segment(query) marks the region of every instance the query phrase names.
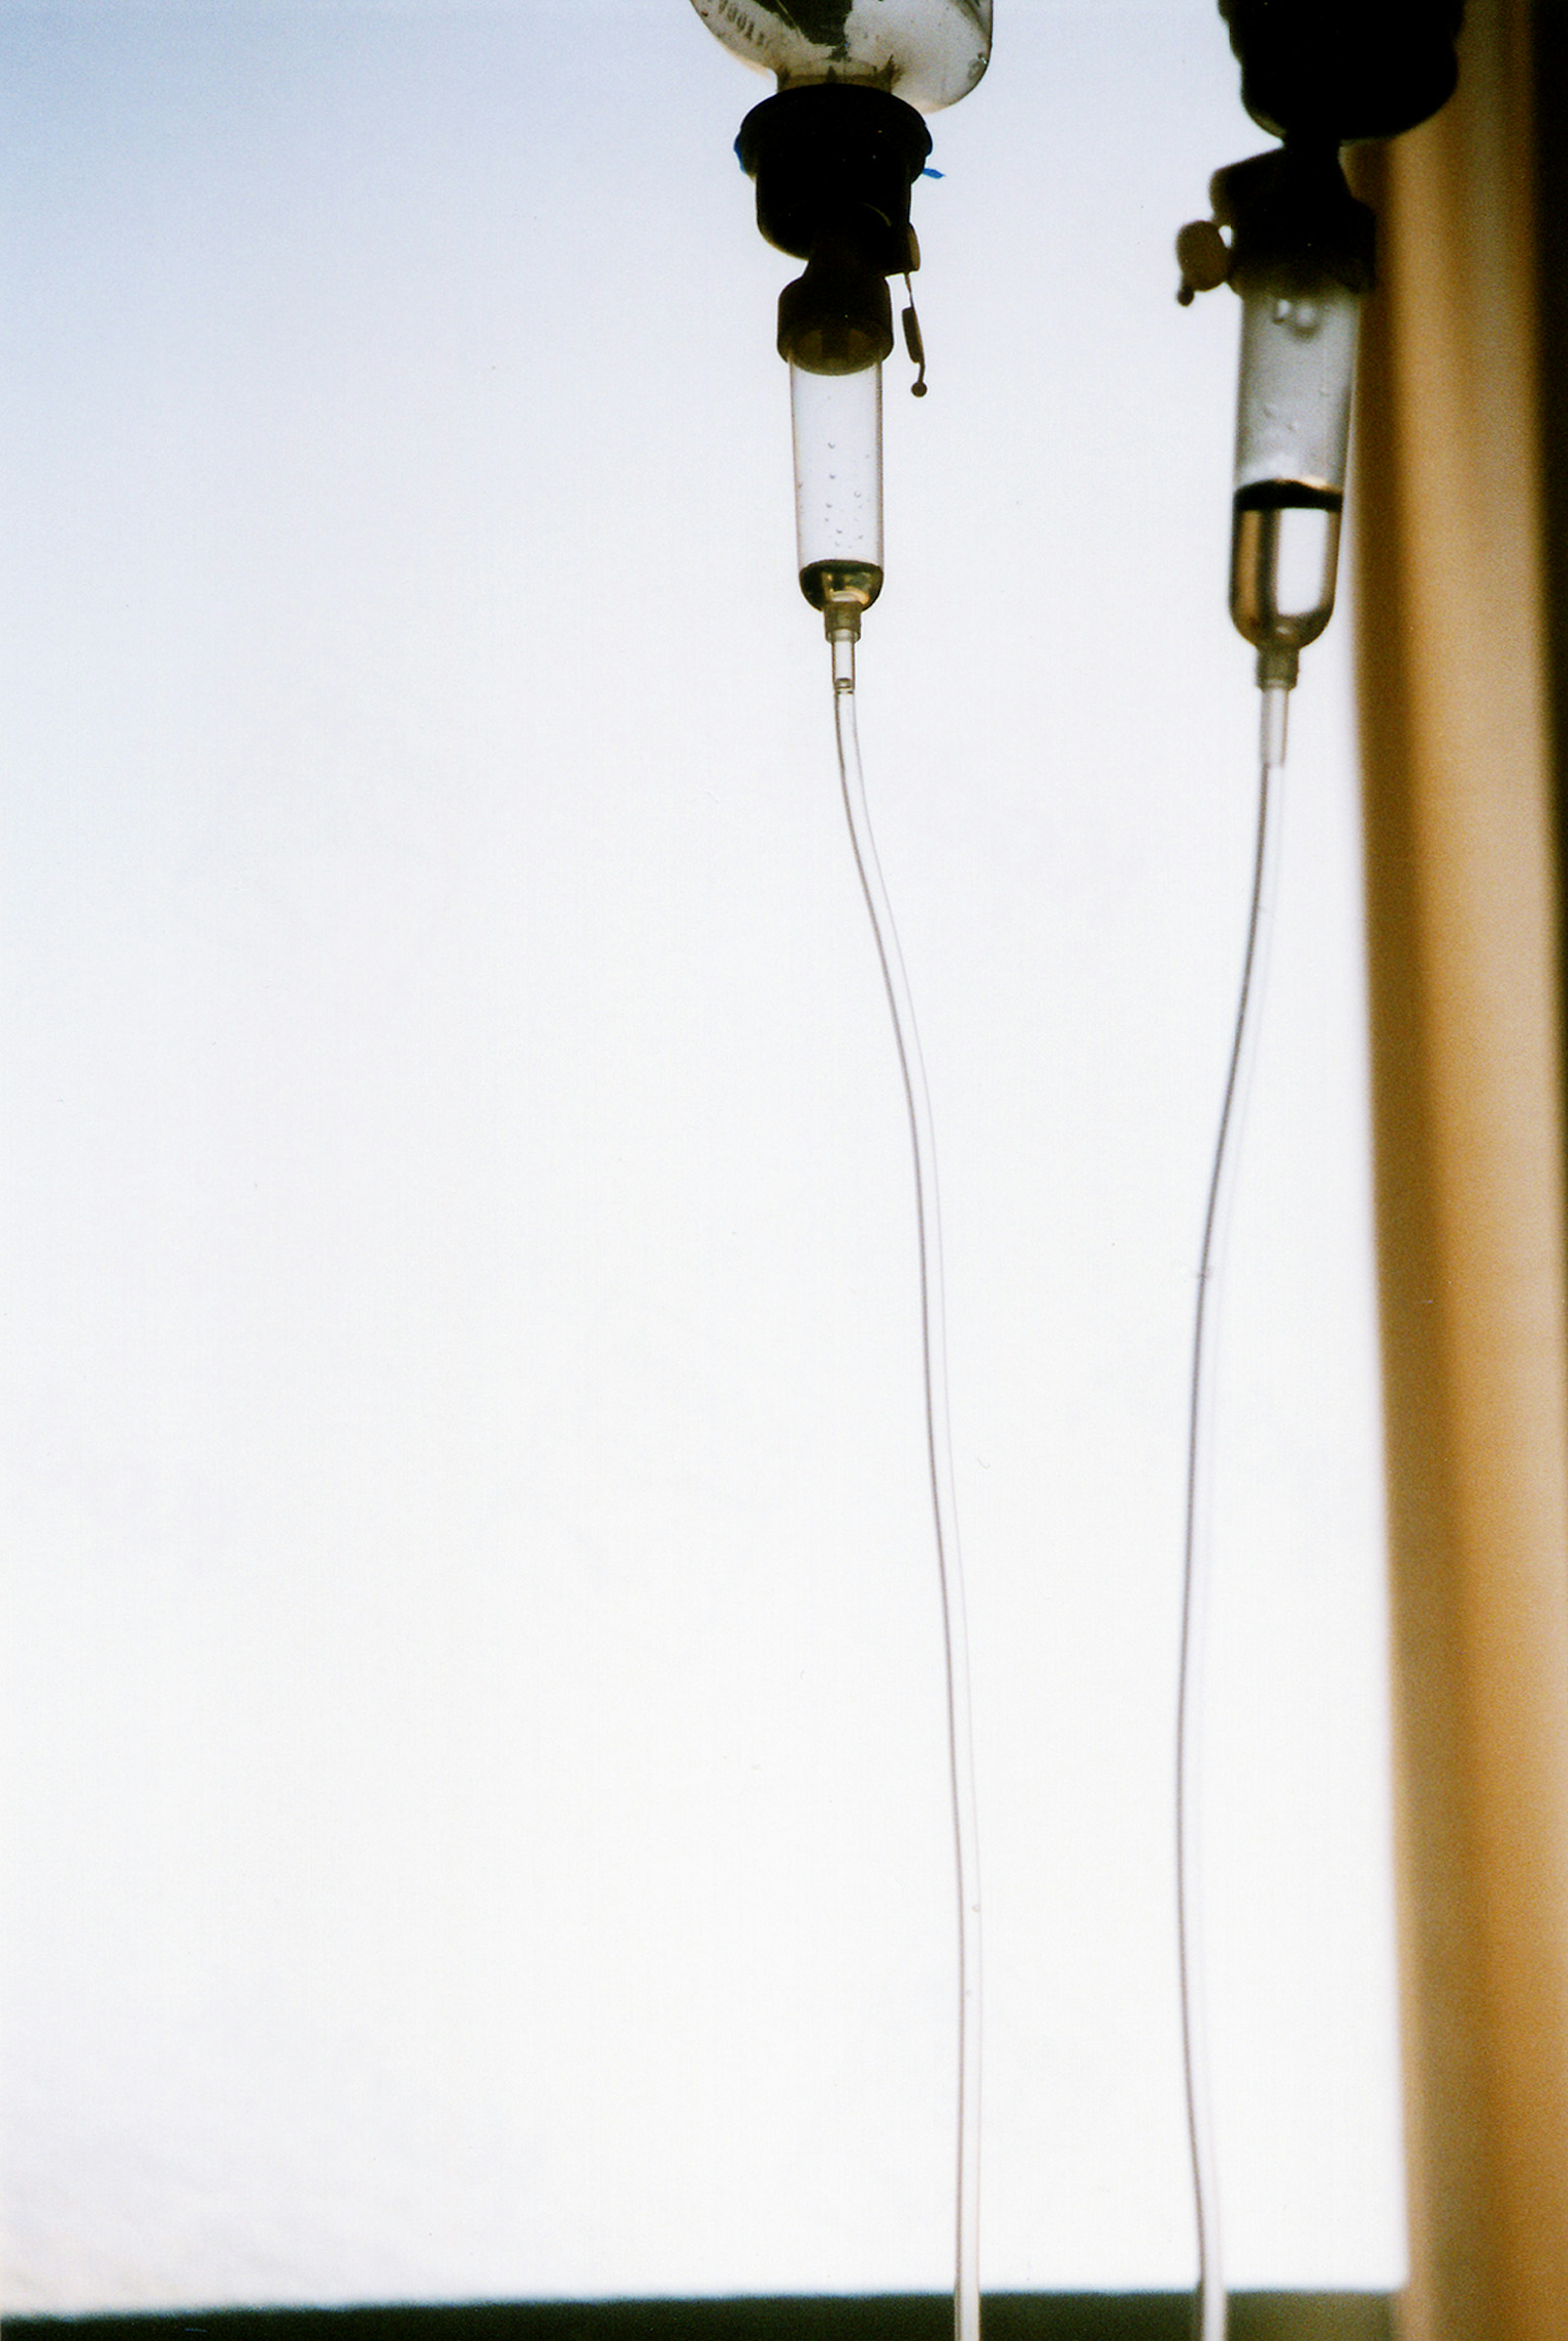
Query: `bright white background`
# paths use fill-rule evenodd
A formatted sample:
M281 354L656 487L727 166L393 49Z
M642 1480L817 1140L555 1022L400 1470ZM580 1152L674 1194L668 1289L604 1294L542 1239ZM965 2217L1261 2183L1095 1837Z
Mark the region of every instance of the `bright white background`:
M785 377L771 346L782 260L760 243L730 141L764 94L678 0L454 5L10 0L0 22L0 722L5 775L6 2305L12 2311L259 2301L939 2287L949 2280L954 1939L937 1599L923 1476L912 1199L895 1058L835 796L824 647L793 580ZM862 716L874 811L923 1020L944 1176L957 1463L969 1569L987 1921L985 2282L994 2287L1181 2285L1193 2274L1174 1984L1170 1798L1186 1365L1200 1213L1242 938L1253 792L1250 664L1223 613L1234 303L1176 308L1170 240L1216 167L1258 147L1212 0L1003 4L992 77L934 127L940 179L917 190L931 397L888 379L888 585L862 648ZM1304 663L1273 989L1228 1282L1213 1690L1213 1994L1232 2281L1391 2286L1401 2275L1378 1483L1347 614Z

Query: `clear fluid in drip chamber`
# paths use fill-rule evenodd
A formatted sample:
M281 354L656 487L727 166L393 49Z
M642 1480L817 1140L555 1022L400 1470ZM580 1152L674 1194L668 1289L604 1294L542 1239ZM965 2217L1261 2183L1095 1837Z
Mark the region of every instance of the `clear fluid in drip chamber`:
M1234 501L1231 584L1231 613L1243 636L1259 649L1301 650L1323 633L1333 609L1343 495L1337 491L1298 481L1260 481L1238 491Z

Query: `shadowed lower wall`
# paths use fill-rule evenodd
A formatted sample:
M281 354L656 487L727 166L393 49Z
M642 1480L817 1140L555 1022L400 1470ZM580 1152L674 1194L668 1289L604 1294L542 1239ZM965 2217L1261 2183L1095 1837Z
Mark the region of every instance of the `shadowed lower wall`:
M376 2306L331 2310L275 2310L5 2321L5 2341L949 2341L954 2316L950 2295L480 2304L445 2306ZM984 2303L985 2341L1190 2341L1193 2302L1187 2293L1051 2294L987 2295ZM1360 2293L1307 2294L1281 2291L1232 2296L1232 2341L1390 2341L1390 2304L1383 2296Z

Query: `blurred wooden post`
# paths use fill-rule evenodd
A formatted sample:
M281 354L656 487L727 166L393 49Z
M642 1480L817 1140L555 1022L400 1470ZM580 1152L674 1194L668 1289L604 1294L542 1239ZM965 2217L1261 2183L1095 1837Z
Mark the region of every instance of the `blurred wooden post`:
M1369 310L1355 494L1380 1260L1387 1413L1404 2042L1413 2261L1405 2341L1564 2341L1568 2334L1568 1410L1557 930L1538 438L1529 16L1524 0L1469 0L1459 95L1438 118L1368 160L1362 184L1380 210L1383 286Z

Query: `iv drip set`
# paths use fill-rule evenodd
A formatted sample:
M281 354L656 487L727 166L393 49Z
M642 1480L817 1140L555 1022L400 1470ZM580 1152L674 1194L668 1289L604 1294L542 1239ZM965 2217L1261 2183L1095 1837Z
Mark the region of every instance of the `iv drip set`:
M1284 695L1295 685L1300 652L1322 633L1333 612L1361 303L1374 283L1375 217L1348 189L1339 155L1343 145L1398 135L1435 114L1455 86L1459 0L1219 0L1243 73L1243 103L1281 146L1216 173L1210 188L1213 217L1186 225L1175 240L1182 304L1228 283L1242 300L1231 591L1232 619L1256 652L1267 738L1283 758ZM714 35L752 67L775 75L779 92L745 116L735 150L756 187L757 224L767 242L808 265L780 297L777 347L790 368L802 591L835 631L854 633L882 589L881 366L894 346L888 280L920 267L909 195L932 148L923 115L957 102L979 83L990 60L993 0L692 0ZM902 324L924 395L924 354L912 294Z
M882 364L894 348L889 277L916 270L920 257L910 219L910 194L930 152L931 136L920 114L889 91L869 84L822 83L782 91L746 115L736 153L755 184L758 224L768 242L808 265L779 297L777 347L790 367L799 577L806 599L825 615L830 640L844 628L857 635L860 614L882 590Z
M1256 1019L1277 838L1272 806L1301 652L1321 636L1333 611L1361 306L1375 280L1375 214L1352 194L1340 162L1343 146L1400 134L1431 117L1453 94L1463 0L1217 0L1242 71L1243 105L1280 145L1214 174L1210 214L1177 235L1180 303L1229 284L1242 306L1229 603L1233 624L1255 652L1262 718L1256 844L1240 991L1205 1208L1192 1356L1176 1758L1177 1926L1187 2117L1198 2242L1195 2341L1225 2341L1226 2315L1204 2043L1197 1718L1208 1568L1203 1492L1213 1368L1213 1302ZM959 1929L958 2113L954 2307L956 2341L979 2341L979 1876L963 1592L947 1414L940 1235L933 1124L909 991L867 816L854 714L855 643L883 585L882 368L894 348L890 282L919 269L909 198L932 147L924 115L965 96L989 64L993 0L692 0L714 35L751 66L777 75L777 93L747 114L736 142L764 239L807 265L779 298L777 346L790 371L799 581L830 642L839 771L850 833L892 1014L908 1106L920 1249L928 1452L944 1615ZM924 354L912 292L902 319L918 396L925 393Z
M1232 621L1257 652L1256 677L1263 700L1264 756L1274 765L1283 761L1285 699L1297 680L1300 652L1323 633L1333 608L1361 302L1373 284L1375 215L1348 190L1335 146L1283 146L1215 174L1210 191L1214 217L1182 229L1175 247L1183 275L1179 301L1229 282L1242 300L1230 593Z

